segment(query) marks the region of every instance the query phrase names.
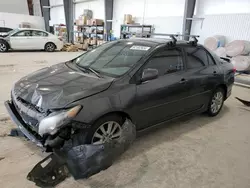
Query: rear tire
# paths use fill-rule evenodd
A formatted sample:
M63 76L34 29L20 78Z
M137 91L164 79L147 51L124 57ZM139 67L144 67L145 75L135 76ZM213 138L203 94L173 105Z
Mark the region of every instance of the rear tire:
M54 52L56 48L55 44L51 42L47 43L46 43L45 47L45 51L50 52Z
M216 89L212 95L209 103L208 110L207 112L209 116L214 116L218 115L222 108L224 103L225 98L224 95L225 97L225 92L223 88L220 87Z
M7 42L3 41L0 41L0 52L7 52L9 48Z

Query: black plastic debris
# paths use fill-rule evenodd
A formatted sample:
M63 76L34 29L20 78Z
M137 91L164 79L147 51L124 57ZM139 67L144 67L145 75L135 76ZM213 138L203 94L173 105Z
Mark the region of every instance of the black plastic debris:
M19 137L25 137L24 134L20 131L21 130L17 128L13 128L13 130L12 128L8 136Z
M48 157L43 160L37 164L29 174L27 178L31 181L35 182L39 186L43 185L43 187L48 186L54 186L59 183L63 181L67 176L66 171L68 170L71 175L76 179L88 178L89 177L100 172L101 171L109 168L120 155L125 152L134 141L136 137L136 129L134 124L127 118L122 127L122 131L120 139L116 140L113 140L110 142L98 145L85 144L83 145L77 145L71 140L68 141L62 149L54 151L54 154L50 155L51 160L46 167L42 168L41 164L46 161ZM62 174L58 174L59 170L67 168ZM45 182L48 181L48 184Z
M55 186L66 179L69 175L68 172L64 159L63 159L53 153L45 158L37 164L34 167L29 173L27 176L27 179L31 181L35 182L36 185L40 187L53 187Z
M250 106L250 101L248 101L241 99L237 97L234 97L245 105L248 106Z

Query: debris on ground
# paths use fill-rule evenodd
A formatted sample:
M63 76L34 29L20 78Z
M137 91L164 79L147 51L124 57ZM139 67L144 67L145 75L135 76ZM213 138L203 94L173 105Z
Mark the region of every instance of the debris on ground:
M8 117L2 117L4 118L0 118L0 122L5 122L10 120L10 118Z
M64 44L63 49L62 47L61 51L72 52L77 52L79 50L77 46L73 44L69 43L65 43L67 44Z
M116 140L112 140L103 144L96 145L76 143L75 141L71 139L67 142L65 144L63 148L56 150L51 154L37 164L30 172L27 177L28 180L35 182L36 185L42 187L55 186L64 180L71 175L76 179L88 178L91 176L109 168L129 147L134 141L136 137L136 129L134 124L130 120L126 119L126 120L122 126L122 130L121 137Z
M29 173L27 176L27 179L36 183L37 186L42 187L53 187L55 186L66 179L69 175L67 169L64 165L65 163L63 160L52 153L37 164L35 166Z
M0 137L6 137L7 135L7 133L2 133L4 134L0 134Z
M35 63L40 64L44 64L49 63L45 60L41 60L43 61L34 61Z
M248 106L250 106L250 101L248 101L241 99L237 97L234 97L245 105Z
M4 157L0 157L0 161L6 158Z
M12 128L8 136L19 137L24 137L24 135L21 131L21 130L17 128L13 128L13 130Z
M0 67L14 67L16 65L14 64L3 64L5 65L0 65Z

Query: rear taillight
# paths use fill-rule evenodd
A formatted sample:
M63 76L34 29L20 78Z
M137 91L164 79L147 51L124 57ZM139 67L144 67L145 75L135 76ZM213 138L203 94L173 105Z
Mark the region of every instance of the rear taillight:
M234 66L233 71L235 74L236 72L236 68Z

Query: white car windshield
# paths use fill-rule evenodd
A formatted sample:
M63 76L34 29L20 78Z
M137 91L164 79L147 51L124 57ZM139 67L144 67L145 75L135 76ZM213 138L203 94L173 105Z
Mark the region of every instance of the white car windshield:
M8 36L14 34L12 33L17 33L15 32L19 31L19 29L15 29L10 31L7 33Z
M150 48L149 46L142 45L136 43L138 42L120 41L115 41L113 42L109 42L100 46L99 47L88 52L77 58L76 63L77 65L81 67L90 68L101 74L103 74L109 76L116 77L120 76L124 74L134 66L147 52Z

